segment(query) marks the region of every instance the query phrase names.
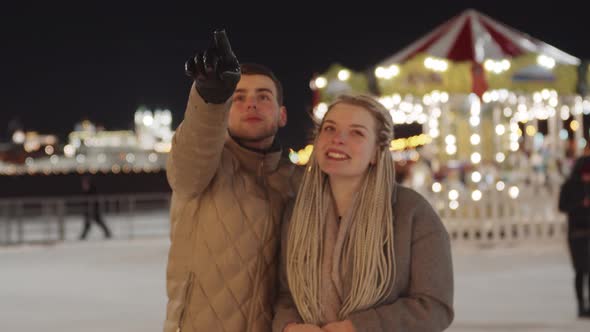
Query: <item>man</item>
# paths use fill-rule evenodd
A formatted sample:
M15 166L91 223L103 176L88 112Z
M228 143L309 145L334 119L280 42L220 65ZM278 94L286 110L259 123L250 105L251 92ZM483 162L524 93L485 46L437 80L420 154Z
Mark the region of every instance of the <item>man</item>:
M210 331L223 332L270 331L276 279L276 267L279 225L285 203L296 194L292 179L296 167L281 157L281 150L276 137L278 129L287 123L286 107L282 106L282 86L271 71L260 65L239 65L224 31L215 31L214 46L186 63L186 71L195 79L190 91L184 119L177 129L173 141L167 167L168 180L173 190L171 209L171 241L167 271L168 306L164 331Z
M82 232L80 236L80 240L86 240L92 224L93 219L102 230L105 238L108 239L112 237L111 231L103 220L100 209L100 205L96 195L97 195L97 190L95 185L90 176L84 175L81 179L82 191L87 198L84 215L84 223Z

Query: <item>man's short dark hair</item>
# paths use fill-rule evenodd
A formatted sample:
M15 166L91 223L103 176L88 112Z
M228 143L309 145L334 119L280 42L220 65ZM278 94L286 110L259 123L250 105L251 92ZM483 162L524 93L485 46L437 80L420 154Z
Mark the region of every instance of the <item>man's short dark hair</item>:
M277 92L277 100L279 105L283 107L283 88L281 83L272 71L266 66L254 63L240 63L241 71L242 75L260 75L268 77L274 82Z

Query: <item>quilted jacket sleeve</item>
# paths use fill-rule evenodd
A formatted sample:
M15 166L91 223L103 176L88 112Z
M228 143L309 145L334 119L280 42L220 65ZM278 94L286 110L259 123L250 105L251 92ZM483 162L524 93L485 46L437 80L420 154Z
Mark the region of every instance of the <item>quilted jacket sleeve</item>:
M193 85L190 90L188 101L183 121L177 128L172 141L172 147L167 162L167 175L168 181L175 194L186 197L196 196L204 190L213 178L219 166L227 130L227 121L229 110L229 101L224 104L209 104L203 101Z
M286 258L286 247L289 221L291 216L294 202L293 199L286 207L282 223L281 238L281 249L279 267L279 288L278 297L274 307L274 316L272 324L272 332L281 332L284 330L285 326L292 322L299 323L303 322L297 310L292 298L289 288L286 275L286 268L285 264Z

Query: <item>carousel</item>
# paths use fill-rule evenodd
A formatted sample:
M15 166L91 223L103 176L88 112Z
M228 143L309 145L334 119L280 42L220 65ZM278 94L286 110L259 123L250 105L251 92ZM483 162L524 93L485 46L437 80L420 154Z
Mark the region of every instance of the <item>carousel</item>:
M499 223L493 219L501 218L516 223L526 220L542 222L557 218L556 202L559 186L567 175L573 159L583 153L588 143L588 125L586 117L590 112L590 98L586 96L586 84L590 76L587 63L550 45L505 25L475 10L466 10L400 51L362 73L334 63L327 71L312 78L310 86L314 93L313 115L319 120L323 117L331 100L341 93L366 93L374 95L390 110L397 134L390 147L400 176L399 180L429 197L442 215L454 220L485 219L488 227L478 228L479 237L485 237ZM294 163L305 164L313 147L309 146L299 151L292 151L290 157ZM503 229L504 236L514 233Z

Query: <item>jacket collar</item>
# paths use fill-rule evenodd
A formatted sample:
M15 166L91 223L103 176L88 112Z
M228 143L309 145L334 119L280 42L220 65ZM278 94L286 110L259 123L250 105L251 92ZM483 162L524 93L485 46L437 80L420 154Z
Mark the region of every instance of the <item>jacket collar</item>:
M256 151L245 147L241 145L232 137L228 133L226 137L226 145L238 160L241 166L250 172L255 172L259 175L270 173L276 170L278 167L282 152L277 137L268 151Z

